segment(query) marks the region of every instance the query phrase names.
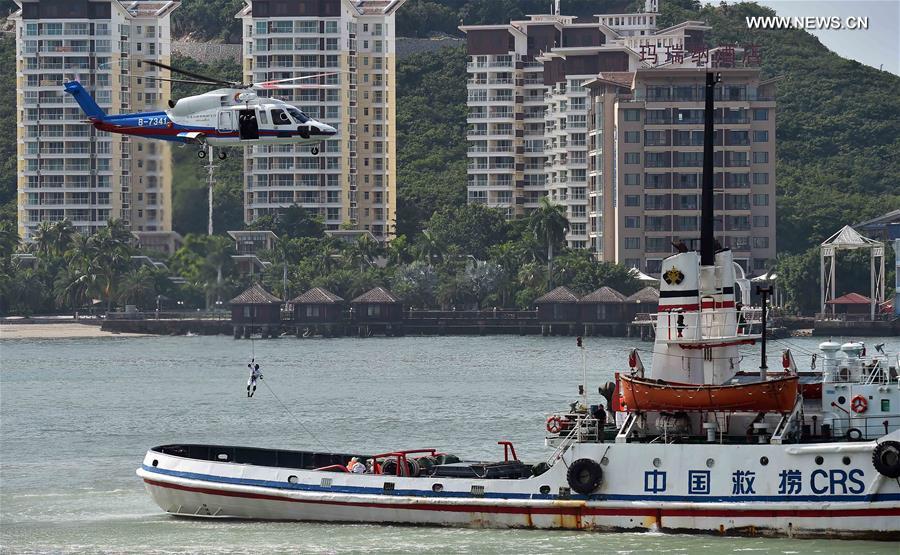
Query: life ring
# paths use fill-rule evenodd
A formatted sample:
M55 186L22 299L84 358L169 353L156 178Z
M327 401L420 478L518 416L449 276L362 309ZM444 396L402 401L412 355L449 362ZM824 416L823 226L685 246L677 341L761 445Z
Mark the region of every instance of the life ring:
M577 492L584 495L588 495L592 493L601 485L603 478L603 473L602 469L598 463L591 459L583 458L575 461L569 466L567 474L567 480L571 488Z
M874 447L872 459L873 465L878 472L884 476L890 478L900 478L900 442L894 441L885 441Z
M851 409L854 413L859 414L865 413L867 410L868 404L867 400L863 395L857 395L852 398L851 403Z
M862 431L857 428L849 428L846 433L846 438L851 441L860 441L863 439L863 435Z
M562 429L562 421L561 417L555 415L548 418L546 424L546 429L549 433L558 434Z

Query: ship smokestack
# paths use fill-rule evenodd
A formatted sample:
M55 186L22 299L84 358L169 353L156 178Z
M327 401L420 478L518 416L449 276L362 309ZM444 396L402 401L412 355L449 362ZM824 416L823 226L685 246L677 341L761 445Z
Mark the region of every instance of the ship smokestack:
M714 191L713 187L714 169L714 100L715 86L721 79L721 73L706 72L705 100L703 167L702 184L701 213L701 235L700 240L701 266L713 266L715 262L714 213Z

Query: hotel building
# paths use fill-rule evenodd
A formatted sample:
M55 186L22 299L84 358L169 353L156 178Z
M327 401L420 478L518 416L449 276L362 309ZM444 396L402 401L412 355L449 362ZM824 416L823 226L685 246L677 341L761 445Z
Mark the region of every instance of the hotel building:
M301 82L305 88L259 92L293 103L309 115L336 128L339 133L322 144L319 155L311 155L309 146L269 145L247 147L245 151L244 218L247 223L296 203L322 217L329 231L347 227L369 231L380 240L389 240L396 228L396 117L394 13L406 0L246 0L246 7L236 16L243 20L243 61L244 79L253 82L328 74Z
M469 163L468 199L505 210L509 217L527 216L543 195L564 206L571 226L566 239L569 247L590 249L599 260L617 262L655 273L662 258L674 251L671 242L699 238L699 179L702 161L702 83L714 48L700 68L689 52L704 48L705 22L689 21L657 31L655 2L648 0L643 13L598 15L591 22L560 15L537 15L505 25L460 27L468 36ZM718 108L716 148L717 234L721 243L734 249L738 261L750 272L761 273L775 254L774 81L760 81L758 68L724 68ZM684 59L666 60L670 50L685 52Z
M168 144L98 131L91 126L72 97L62 91L64 81L78 79L108 114L160 109L170 97L170 83L154 79L158 71L142 61L170 62L170 14L181 4L177 1L59 0L15 0L20 8L10 17L16 22L16 85L18 161L18 231L21 238L29 241L40 222L69 220L79 232L91 234L111 219L122 219L136 235L172 231L171 159Z

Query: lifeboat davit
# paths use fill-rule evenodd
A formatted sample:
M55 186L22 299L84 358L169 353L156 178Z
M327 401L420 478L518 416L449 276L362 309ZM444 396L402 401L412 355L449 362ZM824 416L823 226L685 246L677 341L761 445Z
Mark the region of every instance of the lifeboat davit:
M725 411L788 412L792 410L796 401L799 385L799 378L795 375L757 382L722 385L696 384L686 384L621 375L618 378L622 401L628 411Z

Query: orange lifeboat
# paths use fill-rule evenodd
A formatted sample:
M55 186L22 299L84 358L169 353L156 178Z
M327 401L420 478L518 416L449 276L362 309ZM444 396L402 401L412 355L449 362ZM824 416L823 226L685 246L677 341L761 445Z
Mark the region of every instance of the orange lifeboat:
M741 411L764 412L790 412L793 408L798 394L799 378L795 375L757 382L725 385L689 384L670 382L620 375L618 379L618 387L622 397L622 402L629 411Z

